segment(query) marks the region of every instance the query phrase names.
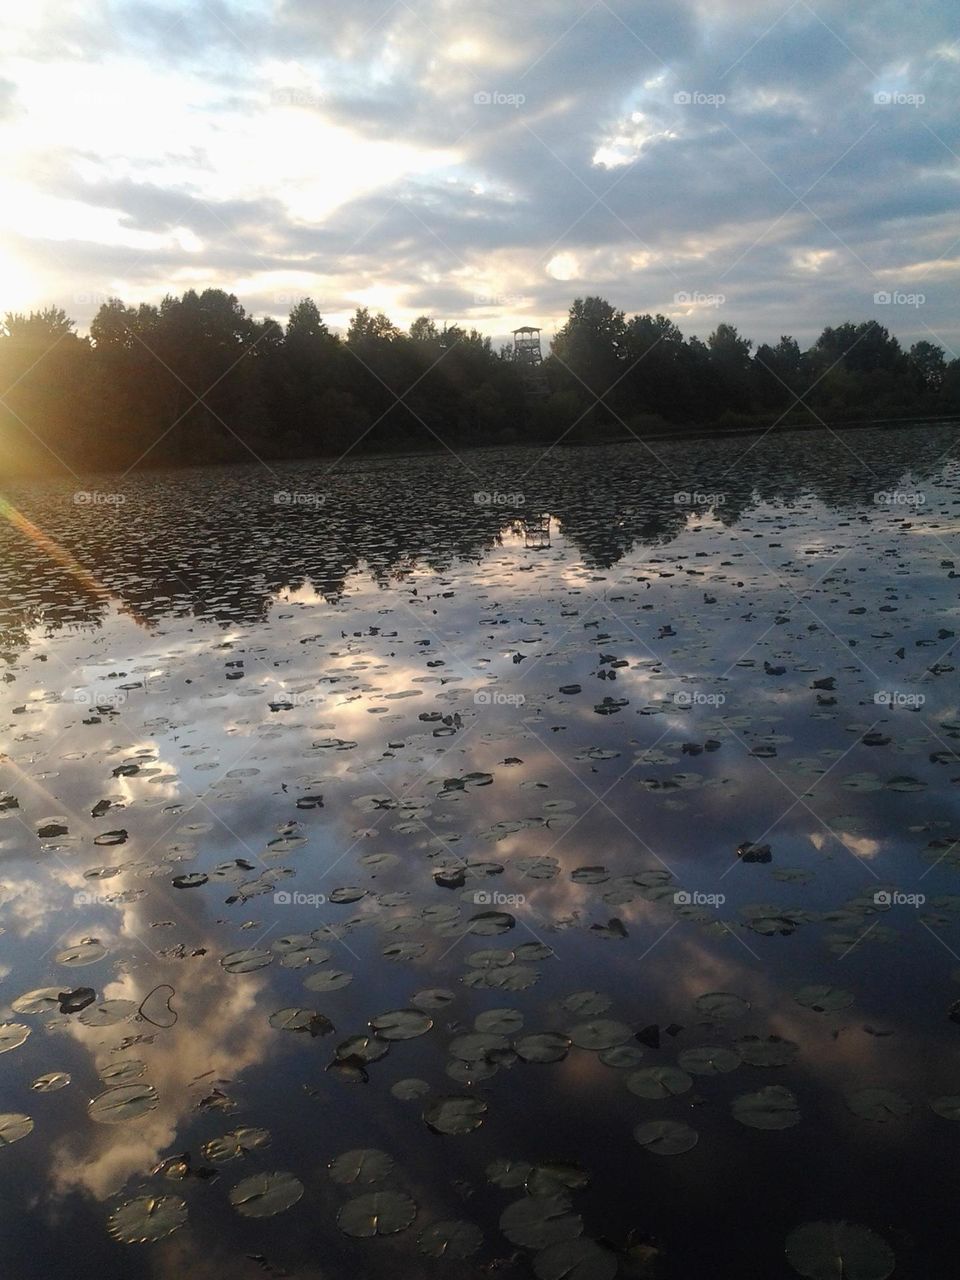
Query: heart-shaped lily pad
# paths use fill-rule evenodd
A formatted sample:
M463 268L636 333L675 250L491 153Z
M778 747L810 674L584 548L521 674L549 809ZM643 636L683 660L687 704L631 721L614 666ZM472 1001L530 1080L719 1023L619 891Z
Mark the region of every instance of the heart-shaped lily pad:
M689 1126L679 1121L667 1120L652 1120L636 1126L633 1132L638 1143L653 1154L664 1156L682 1154L692 1149L698 1142L698 1133Z
M382 1191L362 1195L346 1202L338 1212L337 1223L342 1232L356 1238L369 1238L380 1235L395 1234L409 1227L416 1217L417 1208L413 1200L405 1193L394 1191Z
M259 1173L245 1179L230 1190L229 1201L242 1216L258 1218L271 1217L289 1208L300 1200L304 1192L303 1184L290 1172Z
M895 1271L895 1254L881 1237L866 1227L841 1221L808 1223L792 1231L786 1240L786 1257L793 1269L808 1280L867 1280L885 1280Z

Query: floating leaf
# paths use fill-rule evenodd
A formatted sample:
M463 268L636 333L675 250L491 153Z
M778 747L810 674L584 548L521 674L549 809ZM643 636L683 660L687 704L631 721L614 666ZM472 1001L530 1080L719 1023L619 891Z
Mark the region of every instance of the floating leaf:
M379 1235L395 1234L409 1227L416 1217L417 1208L413 1200L406 1194L395 1191L382 1191L362 1195L346 1202L338 1212L337 1223L342 1232L356 1238L369 1238Z
M125 1243L146 1243L153 1242L171 1234L187 1221L187 1206L182 1199L172 1196L144 1196L131 1200L116 1210L109 1217L107 1227L110 1234L119 1241Z
M742 1064L741 1054L729 1047L703 1046L683 1050L678 1057L678 1067L692 1075L716 1075L730 1073Z
M714 1020L722 1021L735 1020L745 1015L750 1009L750 1003L735 994L724 992L711 992L698 997L695 1002L695 1006L700 1013Z
M0 1054L8 1052L15 1049L24 1043L31 1033L31 1028L23 1024L13 1023L0 1024Z
M895 1270L895 1254L882 1238L866 1227L841 1221L809 1223L792 1231L786 1240L786 1255L791 1267L808 1280L886 1280Z
M242 1216L257 1218L271 1217L289 1208L300 1200L304 1192L303 1184L290 1172L257 1173L242 1181L229 1191L229 1201Z
M743 1094L733 1100L732 1109L734 1117L743 1124L753 1128L768 1130L777 1130L792 1127L800 1121L800 1115L795 1095L783 1086L773 1085L765 1087L754 1093Z
M268 1145L270 1141L270 1132L264 1128L242 1127L211 1140L204 1144L201 1150L204 1158L215 1163L221 1163L247 1155L251 1152L259 1150Z
M515 1042L514 1047L517 1054L525 1063L551 1063L559 1061L567 1056L571 1043L568 1037L555 1032L543 1032L525 1036Z
M430 1225L421 1232L418 1241L418 1247L421 1253L431 1257L448 1257L458 1259L465 1259L473 1255L480 1247L483 1241L483 1235L479 1228L473 1224L462 1220L445 1220Z
M433 1026L433 1019L416 1008L409 1008L389 1012L371 1019L369 1025L379 1039L389 1041L399 1041L412 1039L426 1034Z
M570 1211L570 1200L564 1195L537 1197L527 1197L508 1206L500 1216L499 1223L502 1231L513 1244L539 1250L560 1242L569 1241L581 1235L583 1226L580 1216Z
M826 985L809 985L800 988L795 994L795 999L797 1003L816 1012L825 1013L833 1013L838 1012L854 1003L855 998L854 994L846 990Z
M334 1159L328 1166L331 1178L339 1184L344 1185L373 1183L389 1176L394 1167L394 1161L385 1151L371 1148L349 1150Z
M112 1124L124 1123L137 1118L156 1108L160 1102L153 1085L137 1082L111 1088L92 1100L88 1106L88 1112L91 1118L99 1123Z
M661 1065L641 1069L631 1074L626 1081L628 1089L638 1096L650 1099L661 1099L682 1094L692 1087L693 1081L690 1075L679 1067L668 1065Z
M540 1252L532 1260L533 1271L539 1280L613 1280L618 1270L618 1260L614 1252L592 1240L582 1238L554 1243Z
M869 1087L847 1094L845 1099L848 1109L859 1117L880 1123L885 1123L908 1114L913 1110L912 1104L903 1096L884 1088Z
M488 1106L479 1099L469 1096L449 1096L436 1099L423 1113L423 1118L429 1127L440 1133L448 1135L459 1135L468 1133L480 1127Z
M698 1142L698 1133L689 1126L681 1122L669 1120L652 1120L636 1126L633 1132L637 1142L652 1154L665 1156L685 1153L693 1148Z
M34 1122L29 1116L19 1113L1 1113L0 1118L0 1148L10 1145L28 1135L34 1129Z
M38 1077L29 1085L32 1091L44 1093L57 1091L71 1084L71 1077L69 1073L61 1072L51 1072Z

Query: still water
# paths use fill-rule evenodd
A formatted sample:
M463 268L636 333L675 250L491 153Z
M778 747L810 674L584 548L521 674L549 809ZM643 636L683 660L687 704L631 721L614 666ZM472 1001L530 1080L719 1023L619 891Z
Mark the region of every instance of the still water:
M541 1277L545 1280L945 1277L954 1273L960 1103L960 716L954 652L960 636L960 486L955 429L917 429L503 453L73 478L7 487L0 536L0 1271L19 1278Z

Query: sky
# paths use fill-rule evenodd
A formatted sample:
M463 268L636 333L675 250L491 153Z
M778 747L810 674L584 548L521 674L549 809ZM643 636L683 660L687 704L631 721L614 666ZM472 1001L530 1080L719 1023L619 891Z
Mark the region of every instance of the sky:
M0 312L61 304L84 330L103 299L152 302L194 286L229 289L254 313L283 319L300 296L312 296L332 327L344 327L358 305L384 311L403 327L423 312L502 338L523 322L555 333L574 297L598 293L629 313L661 312L702 337L725 320L759 342L788 333L809 344L825 324L876 318L906 342L927 339L960 354L960 323L953 303L960 278L960 10L952 0L792 0L348 0L34 0L4 12L0 47Z

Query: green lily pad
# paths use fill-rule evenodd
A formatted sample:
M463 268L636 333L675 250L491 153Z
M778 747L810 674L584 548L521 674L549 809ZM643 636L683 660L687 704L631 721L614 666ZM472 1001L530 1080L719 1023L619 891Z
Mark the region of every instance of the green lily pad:
M734 1046L744 1062L751 1066L764 1067L777 1067L791 1064L799 1055L799 1047L795 1042L772 1035L765 1038L756 1036L745 1036L736 1041Z
M908 1114L913 1110L912 1104L903 1096L884 1088L869 1087L847 1094L845 1099L848 1109L859 1117L881 1123L885 1123Z
M699 996L695 1002L695 1007L704 1016L717 1021L726 1021L738 1019L746 1014L751 1006L747 1001L732 993L724 992L711 992Z
M31 1028L23 1024L15 1023L0 1024L0 1054L14 1050L25 1042L31 1033Z
M570 1029L569 1036L574 1045L580 1048L597 1051L605 1050L624 1043L632 1037L633 1031L627 1024L614 1020L597 1018L576 1025Z
M114 1238L123 1243L151 1243L169 1235L187 1222L187 1206L183 1200L174 1196L144 1196L133 1199L114 1211L108 1219L107 1229Z
M367 1184L382 1180L390 1174L394 1167L394 1160L387 1153L377 1149L369 1148L350 1150L335 1158L329 1165L329 1172L332 1180L342 1185Z
M92 1100L88 1106L88 1113L92 1119L100 1123L111 1124L124 1123L137 1118L156 1108L160 1103L155 1089L152 1085L142 1082L136 1082L121 1085L107 1090Z
M797 1003L816 1012L833 1013L841 1011L854 1003L855 997L853 993L841 988L824 985L815 984L802 987L796 992L794 997Z
M330 992L342 989L353 981L353 974L349 972L335 969L320 970L304 980L304 988L313 992Z
M369 1238L380 1235L395 1234L409 1227L416 1217L417 1209L413 1200L404 1193L395 1191L382 1191L362 1195L346 1202L338 1212L337 1223L342 1232L356 1238Z
M538 1280L613 1280L618 1270L617 1255L611 1250L590 1239L580 1238L572 1240L558 1242L537 1253L531 1263Z
M54 1092L68 1086L71 1082L71 1074L64 1072L50 1072L36 1078L30 1085L32 1091L44 1093Z
M289 1208L300 1200L304 1192L303 1184L290 1172L257 1173L231 1188L229 1195L230 1203L242 1216L256 1218L271 1217Z
M791 1232L786 1241L786 1257L793 1269L808 1280L868 1280L885 1280L895 1271L895 1254L882 1238L867 1227L841 1222L816 1222L803 1225Z
M551 1063L559 1061L566 1057L571 1043L568 1037L555 1032L546 1032L527 1035L516 1041L514 1047L517 1054L525 1063Z
M664 1156L682 1154L692 1149L697 1144L699 1135L693 1128L681 1122L670 1120L652 1120L636 1126L633 1132L638 1143L653 1154Z
M257 970L271 964L274 958L274 953L265 949L247 948L226 954L220 961L221 965L229 974L243 974Z
M537 1197L527 1197L508 1206L500 1216L499 1223L502 1231L513 1244L533 1249L541 1250L557 1243L573 1240L581 1235L583 1226L580 1216L570 1211L570 1200L564 1195Z
M666 1064L641 1069L631 1074L626 1081L628 1089L637 1096L650 1099L661 1099L681 1094L692 1088L693 1080L687 1072L678 1067Z
M28 1135L34 1129L34 1122L31 1117L21 1113L1 1113L0 1118L0 1148L10 1145Z
M433 1027L433 1019L419 1009L407 1008L388 1012L371 1019L369 1025L379 1039L389 1041L398 1041L416 1038L427 1033Z
M774 1130L789 1128L799 1123L800 1115L795 1095L783 1086L774 1085L763 1088L756 1092L741 1095L733 1100L732 1109L734 1117L743 1124L757 1129Z
M479 1228L473 1224L462 1220L445 1220L430 1225L421 1232L418 1241L418 1247L421 1253L431 1257L465 1259L473 1255L480 1247L483 1241L483 1235Z
M270 1141L270 1133L267 1129L251 1127L242 1127L211 1140L204 1144L201 1150L204 1158L214 1163L221 1163L244 1156L267 1146Z
M423 1113L423 1118L429 1127L437 1132L448 1135L459 1135L468 1133L479 1127L487 1110L487 1105L479 1099L469 1096L449 1096L437 1098Z
M710 1075L727 1074L741 1065L742 1059L737 1051L728 1047L703 1046L684 1050L678 1055L678 1067L692 1075Z

